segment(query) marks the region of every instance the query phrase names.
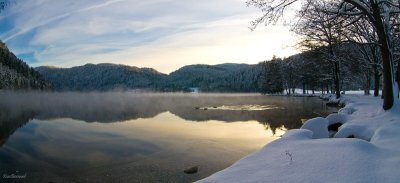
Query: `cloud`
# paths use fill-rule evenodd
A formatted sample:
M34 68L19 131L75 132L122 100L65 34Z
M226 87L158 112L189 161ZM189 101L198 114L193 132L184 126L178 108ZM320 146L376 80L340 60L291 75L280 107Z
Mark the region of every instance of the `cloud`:
M25 26L17 31L13 31L14 33L5 38L4 37L4 41L7 41L16 37L23 34L33 30L34 29L47 25L54 22L75 14L82 12L88 11L99 8L101 8L126 0L112 0L101 3L93 5L85 8L74 10L70 12L63 13L55 16L48 16L48 18L44 19L40 19L33 24L28 24L28 26ZM24 5L29 4L31 4L29 2ZM17 12L20 13L22 12Z
M246 8L243 0L205 0L201 2L194 0L181 1L171 0L150 0L146 1L132 0L88 0L74 1L52 0L27 0L26 3L19 3L4 13L5 18L0 18L0 23L6 21L11 22L0 36L17 55L33 55L36 60L26 60L35 66L49 65L69 67L89 63L100 63L107 62L131 65L142 67L152 67L167 73L172 71L184 65L197 63L212 64L227 62L254 63L270 58L274 55L285 56L295 53L295 49L288 47L294 44L294 39L287 27L279 26L267 28L262 27L251 33L248 28L249 22L258 15L258 11L250 8Z

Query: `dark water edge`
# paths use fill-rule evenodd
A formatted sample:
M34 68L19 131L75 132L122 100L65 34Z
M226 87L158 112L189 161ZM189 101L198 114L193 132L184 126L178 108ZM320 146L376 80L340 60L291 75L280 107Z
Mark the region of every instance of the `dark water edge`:
M25 182L191 182L208 176L227 167L244 156L260 148L267 143L279 137L286 130L301 127L301 120L328 114L338 109L326 107L323 101L316 98L308 98L273 96L262 96L255 94L148 94L122 93L0 93L0 118L0 169L2 174L27 174L27 178L19 180ZM237 106L275 106L267 110L242 110ZM199 173L191 175L184 174L183 170L191 166L199 166ZM2 181L14 181L18 179L3 179ZM234 110L221 110L227 107ZM200 110L206 106L208 110Z

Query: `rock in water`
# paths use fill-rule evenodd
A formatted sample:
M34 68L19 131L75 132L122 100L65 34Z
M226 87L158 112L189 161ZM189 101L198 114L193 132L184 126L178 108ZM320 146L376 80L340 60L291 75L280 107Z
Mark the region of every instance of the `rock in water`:
M198 166L195 166L188 168L184 170L184 173L189 174L194 174L198 172Z

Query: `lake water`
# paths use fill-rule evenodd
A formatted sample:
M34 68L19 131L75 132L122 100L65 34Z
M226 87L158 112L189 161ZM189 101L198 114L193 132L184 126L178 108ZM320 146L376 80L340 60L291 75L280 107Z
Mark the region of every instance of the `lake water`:
M233 164L234 162L255 151L282 135L286 130L300 127L303 119L326 115L338 109L327 108L322 100L315 98L272 96L262 96L258 94L140 94L128 92L98 93L20 93L0 92L0 166L1 182L161 182L192 182L206 177ZM199 170L197 174L183 174L184 169L198 165Z

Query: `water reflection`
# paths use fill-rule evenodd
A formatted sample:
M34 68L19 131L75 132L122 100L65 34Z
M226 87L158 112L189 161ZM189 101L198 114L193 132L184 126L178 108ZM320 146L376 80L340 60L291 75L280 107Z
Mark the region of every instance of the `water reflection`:
M8 137L14 133L17 129L25 125L30 120L35 116L35 112L21 112L20 114L16 115L11 115L10 111L6 109L3 105L0 109L1 109L0 114L0 147L7 141Z
M326 108L320 99L310 98L278 97L270 96L261 96L257 94L238 95L232 94L205 94L201 95L181 94L154 94L116 93L18 93L0 92L0 108L9 110L1 114L3 118L8 118L25 114L36 114L35 118L44 119L69 118L89 122L102 122L107 123L142 118L151 118L161 113L168 111L180 117L188 120L197 121L219 120L229 122L254 120L272 125L278 123L286 123L286 127L290 129L296 128L301 124L298 117L307 118L330 112L335 109ZM196 110L197 106L203 107L208 106L243 106L270 106L261 110L259 107L254 110L247 110L217 108L221 110ZM2 114L10 114L5 116Z
M207 176L228 166L245 155L255 151L268 142L274 140L287 129L298 128L301 124L301 119L324 115L335 109L325 108L321 100L310 98L273 97L254 95L219 95L215 94L203 95L175 94L96 93L14 93L0 92L0 167L1 173L26 172L29 182L146 182L191 182ZM220 106L250 106L277 106L263 110L201 110L195 107ZM200 166L200 173L193 175L184 175L181 170L194 165Z
M84 123L80 121L69 119L41 120L31 120L28 124L17 131L0 150L0 170L8 172L18 171L27 173L30 182L107 182L111 181L120 182L191 182L205 177L228 166L235 161L261 147L266 143L275 139L271 133L265 131L257 121L240 122L229 124L219 121L210 121L206 123L194 123L180 118L169 112L164 112L152 118L123 121L123 123ZM200 166L200 172L195 175L186 175L182 172L185 168L193 165Z
M318 99L312 98L279 97L273 96L262 96L255 94L205 94L201 95L185 94L152 94L122 93L117 92L111 93L31 93L0 92L0 133L0 145L4 144L7 138L18 128L26 124L29 120L34 118L43 120L63 118L69 118L81 121L106 123L117 122L142 118L152 118L159 114L167 111L186 120L202 122L206 121L215 120L227 122L246 121L254 120L264 124L267 129L271 129L274 133L278 128L292 129L301 127L301 119L307 119L318 116L328 114L336 110L335 108L327 108L323 102ZM207 108L210 110L203 110Z

